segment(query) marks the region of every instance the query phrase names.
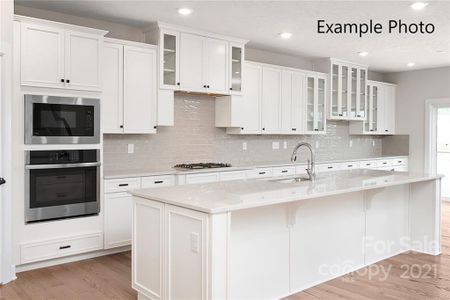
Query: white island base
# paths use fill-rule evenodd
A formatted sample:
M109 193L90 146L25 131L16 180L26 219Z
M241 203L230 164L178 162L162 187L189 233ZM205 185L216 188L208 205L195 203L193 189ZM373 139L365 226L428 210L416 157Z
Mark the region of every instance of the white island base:
M291 183L267 182L254 180L204 184L133 191L134 205L132 264L133 287L138 293L140 299L277 299L303 290L381 260L409 250L435 255L440 254L440 177L405 173L392 173L380 171L339 171L315 182Z

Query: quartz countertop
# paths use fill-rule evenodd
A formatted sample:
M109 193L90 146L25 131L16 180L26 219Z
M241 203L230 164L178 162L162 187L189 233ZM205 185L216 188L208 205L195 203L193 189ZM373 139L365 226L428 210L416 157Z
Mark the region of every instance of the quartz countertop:
M249 170L257 168L271 167L292 166L303 166L307 164L303 163L284 163L276 162L272 163L268 162L269 163L259 164L245 165L221 168L202 169L186 170L177 170L172 168L166 169L154 169L132 170L124 170L104 171L103 179L114 179L132 177L159 176L157 175L178 175L189 174L219 172L225 172L236 171ZM404 157L409 157L407 156L379 156L381 157L364 158L356 159L352 159L325 161L320 161L316 162L316 165L333 163L337 163L355 161L363 161L381 159L386 159Z
M378 188L424 181L434 180L442 177L441 175L420 173L396 172L378 170L359 169L319 173L315 181L294 182L293 178L288 177L266 180L257 179L240 180L199 184L181 185L169 187L140 189L130 191L132 195L203 212L212 214L296 201Z

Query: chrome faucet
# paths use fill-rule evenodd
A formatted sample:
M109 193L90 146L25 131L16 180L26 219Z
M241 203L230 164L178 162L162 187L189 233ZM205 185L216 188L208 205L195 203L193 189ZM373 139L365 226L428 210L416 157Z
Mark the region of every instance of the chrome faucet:
M314 153L312 147L309 143L303 142L301 142L295 146L293 152L291 156L291 162L293 162L294 163L297 159L297 153L298 149L304 146L308 148L310 152L310 159L308 159L308 162L306 171L308 175L308 180L314 180L315 176L315 166Z

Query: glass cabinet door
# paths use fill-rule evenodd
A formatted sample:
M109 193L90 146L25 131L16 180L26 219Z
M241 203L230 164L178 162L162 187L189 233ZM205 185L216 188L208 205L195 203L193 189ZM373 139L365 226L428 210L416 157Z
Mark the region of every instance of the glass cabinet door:
M307 80L307 101L306 106L307 104L306 113L307 111L306 120L307 124L306 125L306 131L310 132L314 131L315 127L314 128L315 104L314 98L315 82L314 77L308 77Z
M350 110L349 108L350 113L349 117L354 118L358 115L357 110L358 109L357 100L359 98L357 94L357 90L358 86L357 82L358 76L358 69L356 68L351 68L351 83L350 106Z
M243 48L240 46L231 46L231 74L230 91L239 92L243 91L242 90L242 77L243 55Z
M373 98L372 107L372 115L373 113L372 122L372 127L370 131L375 131L375 133L378 129L379 116L378 113L379 105L378 92L378 88L377 86L373 86L372 89L372 100Z
M338 96L339 90L338 92L339 76L339 66L335 64L332 64L331 89L331 104L330 102L331 116L333 117L337 117L339 116L338 103Z
M369 132L370 130L370 125L372 121L373 114L372 113L372 101L371 94L372 96L371 90L371 86L367 85L364 89L366 92L368 98L366 110L366 118L364 121L364 130L365 132Z
M177 81L177 51L178 47L177 46L178 40L176 34L162 33L162 50L163 54L162 63L162 81L163 85L170 86L175 86L178 84Z
M360 86L359 91L359 110L357 116L358 117L367 119L367 107L368 97L366 92L367 88L367 86L366 77L367 77L366 70L362 69L359 69L359 82Z
M341 91L341 111L340 116L347 117L348 115L348 86L349 68L346 66L342 66L342 70Z
M316 115L317 121L317 126L314 131L325 131L325 79L319 77L318 82L318 87L317 96L318 94L317 107Z

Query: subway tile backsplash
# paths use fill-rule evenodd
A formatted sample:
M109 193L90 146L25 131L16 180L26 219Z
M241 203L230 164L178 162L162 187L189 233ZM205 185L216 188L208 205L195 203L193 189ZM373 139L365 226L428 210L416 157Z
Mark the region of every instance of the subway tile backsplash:
M218 128L214 127L215 105L214 98L200 95L178 94L175 98L175 127L160 127L157 134L145 135L104 135L104 171L137 170L163 170L179 163L204 162L209 161L230 163L234 166L273 163L289 163L293 147L300 141L307 141L315 147L316 158L316 162L343 159L355 159L382 156L382 137L350 136L348 122L327 122L327 135L315 136L257 135L251 136L229 135L224 128ZM303 149L299 154L299 159L306 162L307 152ZM128 155L128 144L134 144L134 153ZM279 142L279 150L272 149L272 142ZM247 150L243 150L244 141L247 145ZM285 141L288 148L283 148Z

